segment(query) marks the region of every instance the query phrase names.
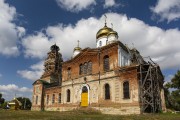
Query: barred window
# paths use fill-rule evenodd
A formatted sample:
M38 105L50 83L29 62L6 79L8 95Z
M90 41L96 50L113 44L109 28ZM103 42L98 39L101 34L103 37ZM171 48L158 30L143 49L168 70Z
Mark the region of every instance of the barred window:
M110 88L109 84L105 84L105 97L106 101L108 99L110 99Z
M53 94L52 99L52 103L55 103L55 94Z
M129 89L129 82L127 81L123 83L123 91L124 99L129 99L130 98Z
M85 62L84 65L83 73L86 74L87 74L87 70L88 66L87 62Z
M59 93L58 102L59 103L61 103L61 93Z
M46 104L49 104L49 95L47 95L46 102Z
M109 56L107 55L105 56L104 56L103 60L104 66L103 64L104 70L104 71L108 71L109 69Z
M68 88L67 93L67 102L70 102L70 90Z
M38 104L38 96L36 96L36 104Z
M88 74L91 74L92 72L92 62L88 62Z
M79 69L79 75L82 75L83 73L83 66L84 65L80 64Z
M91 61L89 62L85 62L84 64L80 64L79 67L79 75L86 74L91 74L92 72L92 62Z
M68 78L71 78L71 68L69 67L67 71Z

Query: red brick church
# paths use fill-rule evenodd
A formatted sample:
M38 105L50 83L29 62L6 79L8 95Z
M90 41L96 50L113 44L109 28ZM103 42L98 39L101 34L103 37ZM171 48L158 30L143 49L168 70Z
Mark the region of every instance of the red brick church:
M86 107L99 110L103 113L108 114L128 114L153 113L165 110L164 94L163 87L164 78L158 64L153 62L151 59L147 60L144 59L136 48L130 48L122 43L118 38L118 33L109 27L105 23L104 27L99 30L96 35L96 48L90 48L80 49L79 43L74 49L73 54L71 59L67 61L63 61L62 56L57 45L52 45L49 52L47 53L47 57L44 62L44 72L40 79L36 80L33 84L33 95L32 110L60 111L67 111L75 109L78 109L82 107Z

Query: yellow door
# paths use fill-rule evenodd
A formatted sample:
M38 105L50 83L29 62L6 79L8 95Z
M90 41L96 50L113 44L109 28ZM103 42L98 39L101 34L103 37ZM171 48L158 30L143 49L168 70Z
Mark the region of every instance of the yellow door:
M81 106L85 107L88 106L88 93L82 93L81 96Z

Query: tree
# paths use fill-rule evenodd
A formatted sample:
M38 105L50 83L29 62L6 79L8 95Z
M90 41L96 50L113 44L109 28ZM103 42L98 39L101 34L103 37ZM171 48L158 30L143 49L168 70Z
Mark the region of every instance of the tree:
M2 97L2 93L0 93L0 109L5 101L4 97L3 99Z
M180 110L180 70L177 71L177 72L171 80L171 82L168 82L165 86L165 97L167 97L166 101L166 105L168 108L172 108L176 110ZM171 92L169 92L169 88L173 88L173 91Z
M21 109L23 109L30 110L32 105L32 104L29 98L21 97L16 98L22 103Z
M174 76L171 81L171 88L174 88L180 90L180 70L178 70L176 74Z

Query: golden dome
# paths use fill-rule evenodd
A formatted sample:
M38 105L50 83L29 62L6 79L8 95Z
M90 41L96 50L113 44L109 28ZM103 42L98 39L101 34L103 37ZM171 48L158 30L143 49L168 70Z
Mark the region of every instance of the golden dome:
M114 29L107 27L106 25L98 31L96 35L96 39L97 39L103 36L108 36L109 33L114 31L112 30Z
M81 51L81 48L80 47L76 47L75 46L74 51L77 50Z
M118 33L116 31L112 31L108 33L108 36L112 34L116 36L118 36Z

